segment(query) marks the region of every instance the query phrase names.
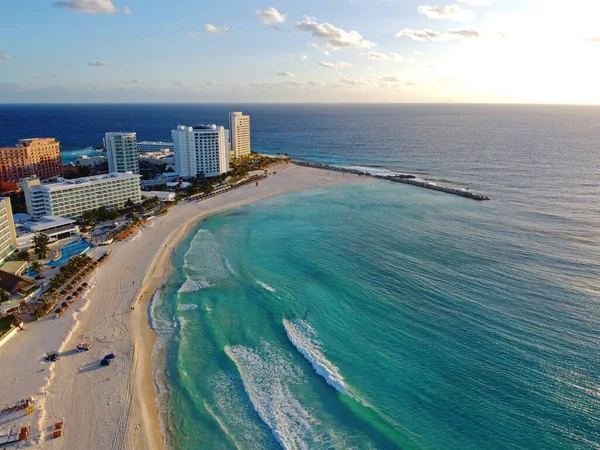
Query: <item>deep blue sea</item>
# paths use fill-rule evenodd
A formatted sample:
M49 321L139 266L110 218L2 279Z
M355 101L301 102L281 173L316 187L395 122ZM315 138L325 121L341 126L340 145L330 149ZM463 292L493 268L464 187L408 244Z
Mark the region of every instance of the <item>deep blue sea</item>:
M253 149L270 153L285 152L299 158L384 171L410 172L446 184L472 188L493 198L483 203L418 188L381 181L286 194L210 217L198 225L172 256L176 270L152 304L153 324L160 338L156 353L161 408L170 445L177 450L208 449L596 449L600 445L600 107L448 105L124 105L48 106L0 106L0 145L11 145L18 137L57 136L66 152L101 144L103 131L137 130L139 140L169 140L170 130L178 124L216 123L226 125L228 110L241 110L251 114Z

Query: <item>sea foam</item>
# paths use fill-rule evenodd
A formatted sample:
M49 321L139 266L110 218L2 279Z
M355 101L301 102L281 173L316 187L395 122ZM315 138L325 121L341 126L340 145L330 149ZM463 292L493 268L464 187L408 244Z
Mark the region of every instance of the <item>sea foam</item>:
M198 308L198 305L194 304L181 304L177 306L177 310L179 311L183 311L194 310Z
M317 335L314 329L309 325L301 320L291 321L284 319L283 322L289 340L304 357L309 361L316 372L324 378L327 383L343 394L354 397L348 390L340 373L338 368L325 357L322 351L322 343L317 340Z
M177 293L179 294L183 293L187 293L194 292L210 287L210 285L207 281L201 280L197 280L187 279L184 283L179 289Z
M261 350L256 350L241 346L225 346L225 352L235 364L241 377L246 392L255 410L263 421L270 429L274 437L284 449L312 449L319 438L312 427L320 422L295 398L290 389L290 384L295 383L302 379L300 370L267 344L263 344Z
M276 292L276 289L269 285L263 282L256 280L259 285L266 290L270 292Z

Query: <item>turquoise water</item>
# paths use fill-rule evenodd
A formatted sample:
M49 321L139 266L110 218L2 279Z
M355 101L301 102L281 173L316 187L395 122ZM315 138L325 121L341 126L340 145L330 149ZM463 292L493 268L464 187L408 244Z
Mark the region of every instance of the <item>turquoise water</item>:
M593 251L584 238L551 226L556 218L539 215L529 222L515 206L499 201L481 203L408 186L376 181L366 185L344 186L287 194L205 219L174 254L175 271L152 305L153 324L160 338L156 353L161 406L170 443L175 449L352 448L363 449L424 448L431 449L596 448L600 443L600 364L598 356L600 307L594 280Z
M71 242L65 245L60 249L61 253L61 257L56 260L48 262L46 265L50 267L58 267L64 264L72 257L86 252L92 247L87 241L83 240L79 240Z

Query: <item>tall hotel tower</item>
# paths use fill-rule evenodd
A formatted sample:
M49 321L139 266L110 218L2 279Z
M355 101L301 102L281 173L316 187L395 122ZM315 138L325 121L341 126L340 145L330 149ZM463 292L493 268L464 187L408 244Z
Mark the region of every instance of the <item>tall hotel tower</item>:
M174 145L176 172L182 177L194 177L202 173L207 177L221 176L229 171L229 154L225 128L214 125L202 125L189 127L181 125L171 132Z
M230 122L231 142L231 149L234 158L237 158L251 154L250 133L250 115L245 115L241 112L231 112L229 118Z
M105 133L105 144L110 173L125 173L130 172L133 174L139 174L139 154L137 146L137 142L136 133L114 132Z

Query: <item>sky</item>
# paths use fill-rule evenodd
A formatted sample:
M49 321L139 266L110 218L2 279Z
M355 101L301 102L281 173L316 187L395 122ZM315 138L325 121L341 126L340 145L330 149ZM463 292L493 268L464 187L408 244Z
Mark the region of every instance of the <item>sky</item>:
M600 0L300 0L223 0L211 3L195 0L19 0L0 3L0 103L147 102L433 102L600 104Z

